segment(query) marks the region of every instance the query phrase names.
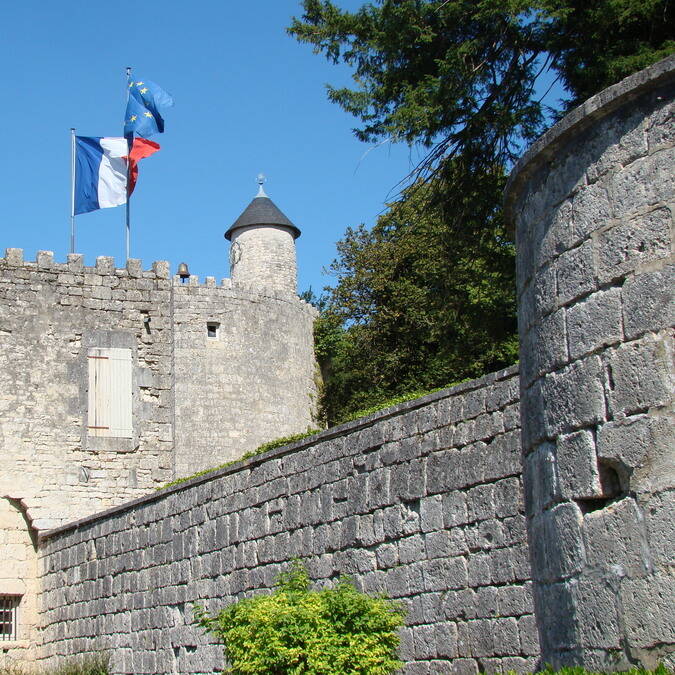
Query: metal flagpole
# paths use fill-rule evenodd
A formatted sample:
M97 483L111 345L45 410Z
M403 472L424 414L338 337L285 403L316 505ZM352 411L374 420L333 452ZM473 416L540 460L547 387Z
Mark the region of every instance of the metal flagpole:
M75 253L75 182L76 160L76 143L75 128L71 128L71 223L70 246L70 254Z
M127 159L127 195L125 212L126 214L126 260L130 258L130 195L129 191L131 176L131 162L130 158L131 148L131 143L129 143L129 139L127 139L128 151L129 155ZM131 76L131 67L126 67L127 87L127 103L128 105L129 93L129 84Z

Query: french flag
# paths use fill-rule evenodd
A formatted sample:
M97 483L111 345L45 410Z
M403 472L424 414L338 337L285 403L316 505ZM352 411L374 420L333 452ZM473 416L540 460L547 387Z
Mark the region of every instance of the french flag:
M158 143L141 138L134 138L130 153L127 139L118 137L86 137L76 136L75 191L74 216L103 208L118 206L126 203L128 195L132 195L138 175L138 161L155 153L161 148Z

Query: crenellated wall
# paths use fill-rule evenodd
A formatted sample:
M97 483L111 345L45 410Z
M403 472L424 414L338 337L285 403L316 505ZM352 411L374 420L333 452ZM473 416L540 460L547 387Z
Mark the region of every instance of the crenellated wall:
M44 535L41 548L43 656L49 659L105 649L111 654L113 673L212 673L223 667L221 647L212 644L192 622L191 602L204 600L211 612L252 591L270 588L276 576L294 556L306 561L312 578L323 584L346 572L366 591L387 593L409 607L401 650L408 675L448 671L475 673L481 670L533 670L538 652L530 589L520 468L517 370L511 369L376 414L103 513Z
M675 663L675 436L673 422L673 325L675 316L673 258L675 135L673 92L675 88L675 57L671 57L596 95L553 127L524 157L513 172L507 195L507 208L516 224L524 468L529 537L542 659L555 665L578 664L600 671L627 668L634 664Z

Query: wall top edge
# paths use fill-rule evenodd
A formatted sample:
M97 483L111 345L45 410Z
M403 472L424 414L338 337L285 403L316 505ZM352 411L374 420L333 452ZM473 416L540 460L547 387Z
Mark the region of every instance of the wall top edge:
M498 382L518 377L520 365L516 364L504 369L490 373L473 380L467 381L437 392L378 411L365 417L330 428L289 444L246 459L241 460L221 469L215 470L179 484L152 493L38 534L38 539L42 542L51 538L135 508L137 506L158 501L170 495L245 469L251 469L270 459L279 458L348 433L352 433L372 426L376 423L413 411L440 400L464 394L490 386Z
M504 208L506 220L511 227L515 226L514 206L521 190L531 175L543 163L554 157L557 151L570 137L579 133L621 106L648 91L656 88L675 78L675 53L601 91L570 112L534 142L516 164L512 170L504 192Z

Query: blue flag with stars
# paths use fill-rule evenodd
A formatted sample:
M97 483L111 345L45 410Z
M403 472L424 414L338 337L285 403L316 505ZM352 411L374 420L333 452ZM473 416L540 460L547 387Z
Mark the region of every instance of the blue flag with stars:
M138 137L147 138L155 134L164 132L164 120L162 116L162 110L173 105L173 100L171 96L155 83L147 80L138 79L129 81L129 94L125 118L124 135L128 138Z

